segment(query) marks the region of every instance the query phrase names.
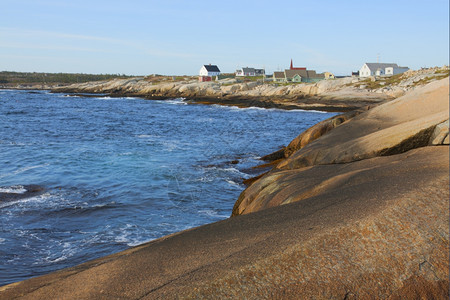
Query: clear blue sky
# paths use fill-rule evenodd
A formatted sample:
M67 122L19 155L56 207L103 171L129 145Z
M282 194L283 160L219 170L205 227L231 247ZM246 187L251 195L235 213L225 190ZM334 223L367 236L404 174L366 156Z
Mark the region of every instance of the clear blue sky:
M268 72L289 67L291 57L296 66L305 66L318 72L329 71L339 75L349 73L360 68L364 62L376 62L378 53L382 62L394 62L414 69L447 64L449 60L449 0L418 1L414 0L341 1L327 0L259 1L133 0L0 0L0 71L110 73L141 75L156 73L170 75L196 75L202 64L217 64L222 72L232 72L238 67L246 66L265 67Z

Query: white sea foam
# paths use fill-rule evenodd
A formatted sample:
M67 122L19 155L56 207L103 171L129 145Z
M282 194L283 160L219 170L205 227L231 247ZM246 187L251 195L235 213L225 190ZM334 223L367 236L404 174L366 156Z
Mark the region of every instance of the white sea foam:
M4 174L0 174L0 178L3 178L8 176L15 175L28 171L33 169L38 168L44 167L49 165L47 162L46 164L42 164L38 165L25 167L18 169L15 171L8 173Z
M227 215L222 215L218 214L218 212L214 210L210 209L206 209L202 210L199 210L198 213L209 216L209 217L224 218L224 219L230 217Z
M47 248L46 248L41 251L48 255L47 256L43 256L34 262L33 265L47 265L51 263L55 263L60 262L66 260L72 256L77 253L77 246L73 245L68 242L53 241L53 243L50 243ZM55 252L55 248L60 251Z
M179 145L178 144L180 143L173 141L164 141L163 140L162 145L165 147L166 151L171 152L174 150L179 149Z
M248 110L263 111L271 111L290 112L295 113L302 112L323 113L329 113L325 111L315 110L295 109L286 110L288 109L277 108L273 108L253 107L255 106L248 107L228 106L221 105L217 104L213 104L212 106L217 108L234 111L244 111Z
M1 238L0 239L0 244L4 243L6 240L7 239Z
M115 97L115 99L130 100L137 100L140 98L134 97Z
M25 193L27 191L24 187L20 185L15 185L17 186L4 187L0 187L0 193L6 193L21 194Z
M68 97L75 98L79 98L81 97L77 95L73 95L65 94L64 95L60 95L57 97L63 98Z
M33 263L33 265L46 265L50 263L55 263L66 260L68 258L66 255L58 256L60 257L55 257L50 255L50 256L43 257Z
M0 209L3 208L19 204L22 205L29 203L36 204L47 202L47 199L51 197L49 193L46 193L41 195L23 199L18 200L14 201L10 201L2 203L0 203Z
M136 137L142 139L151 139L160 138L160 136L156 135L142 134L141 135L137 135Z
M235 168L231 167L226 168L214 167L205 167L202 169L208 170L212 170L220 172L224 172L236 174L243 175L247 175L247 174L242 172Z
M162 103L176 105L187 105L187 104L184 100L186 99L182 98L175 98L177 99L162 100L158 100L155 102Z
M233 186L239 187L241 186L237 183L231 180L226 180L226 182Z
M130 224L126 224L126 225L120 228L120 234L115 236L113 240L117 243L124 244L131 247L139 245L152 240L155 238L149 238L147 233L145 232L137 232L136 229L136 225Z
M197 182L209 182L213 181L213 178L210 176L205 176L201 177L195 180Z
M124 153L120 153L117 155L122 156L129 156L133 154L133 152L122 152Z

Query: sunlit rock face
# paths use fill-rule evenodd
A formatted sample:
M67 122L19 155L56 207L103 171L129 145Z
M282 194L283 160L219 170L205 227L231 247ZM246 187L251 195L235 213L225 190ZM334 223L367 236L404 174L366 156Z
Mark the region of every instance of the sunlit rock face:
M394 155L404 153L414 149L431 145L437 145L448 144L448 133L449 105L448 101L449 87L448 79L444 79L413 91L402 97L378 106L357 115L351 114L336 117L326 120L307 130L295 139L291 143L285 150L285 158L269 174L257 181L242 193L233 210L233 215L248 213L285 203L302 200L307 196L304 189L306 184L299 178L308 177L305 172L310 172L310 168L318 168L325 165L342 165L377 157ZM315 188L325 192L330 188L339 187L342 179L329 181L330 170L323 173L323 179L318 178L314 184ZM333 175L348 179L347 172L343 170ZM352 176L357 181L359 176Z

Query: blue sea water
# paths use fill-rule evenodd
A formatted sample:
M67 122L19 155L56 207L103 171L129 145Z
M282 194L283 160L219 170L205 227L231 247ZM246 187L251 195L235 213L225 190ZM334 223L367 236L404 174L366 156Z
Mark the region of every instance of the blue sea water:
M134 98L78 97L39 91L22 91L0 90L0 193L22 193L26 184L34 184L44 187L44 194L16 201L0 202L0 285L26 279L117 252L171 233L228 218L235 201L244 188L242 180L258 174L252 167L261 164L259 157L277 150L310 126L333 115L329 113L252 108L244 109L214 105L188 104L181 99L161 101Z

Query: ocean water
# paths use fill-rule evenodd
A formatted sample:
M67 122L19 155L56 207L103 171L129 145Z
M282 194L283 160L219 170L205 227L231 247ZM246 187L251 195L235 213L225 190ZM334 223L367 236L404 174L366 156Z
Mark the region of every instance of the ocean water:
M261 163L259 157L277 150L310 126L333 115L331 113L252 108L243 109L213 105L188 104L182 99L160 101L131 98L83 97L54 94L44 91L22 91L0 90L0 193L20 194L25 192L25 186L30 184L42 186L45 190L39 195L18 200L0 202L0 285L26 279L107 255L182 230L228 218L235 201L244 188L242 180L256 175L259 171L251 168Z

